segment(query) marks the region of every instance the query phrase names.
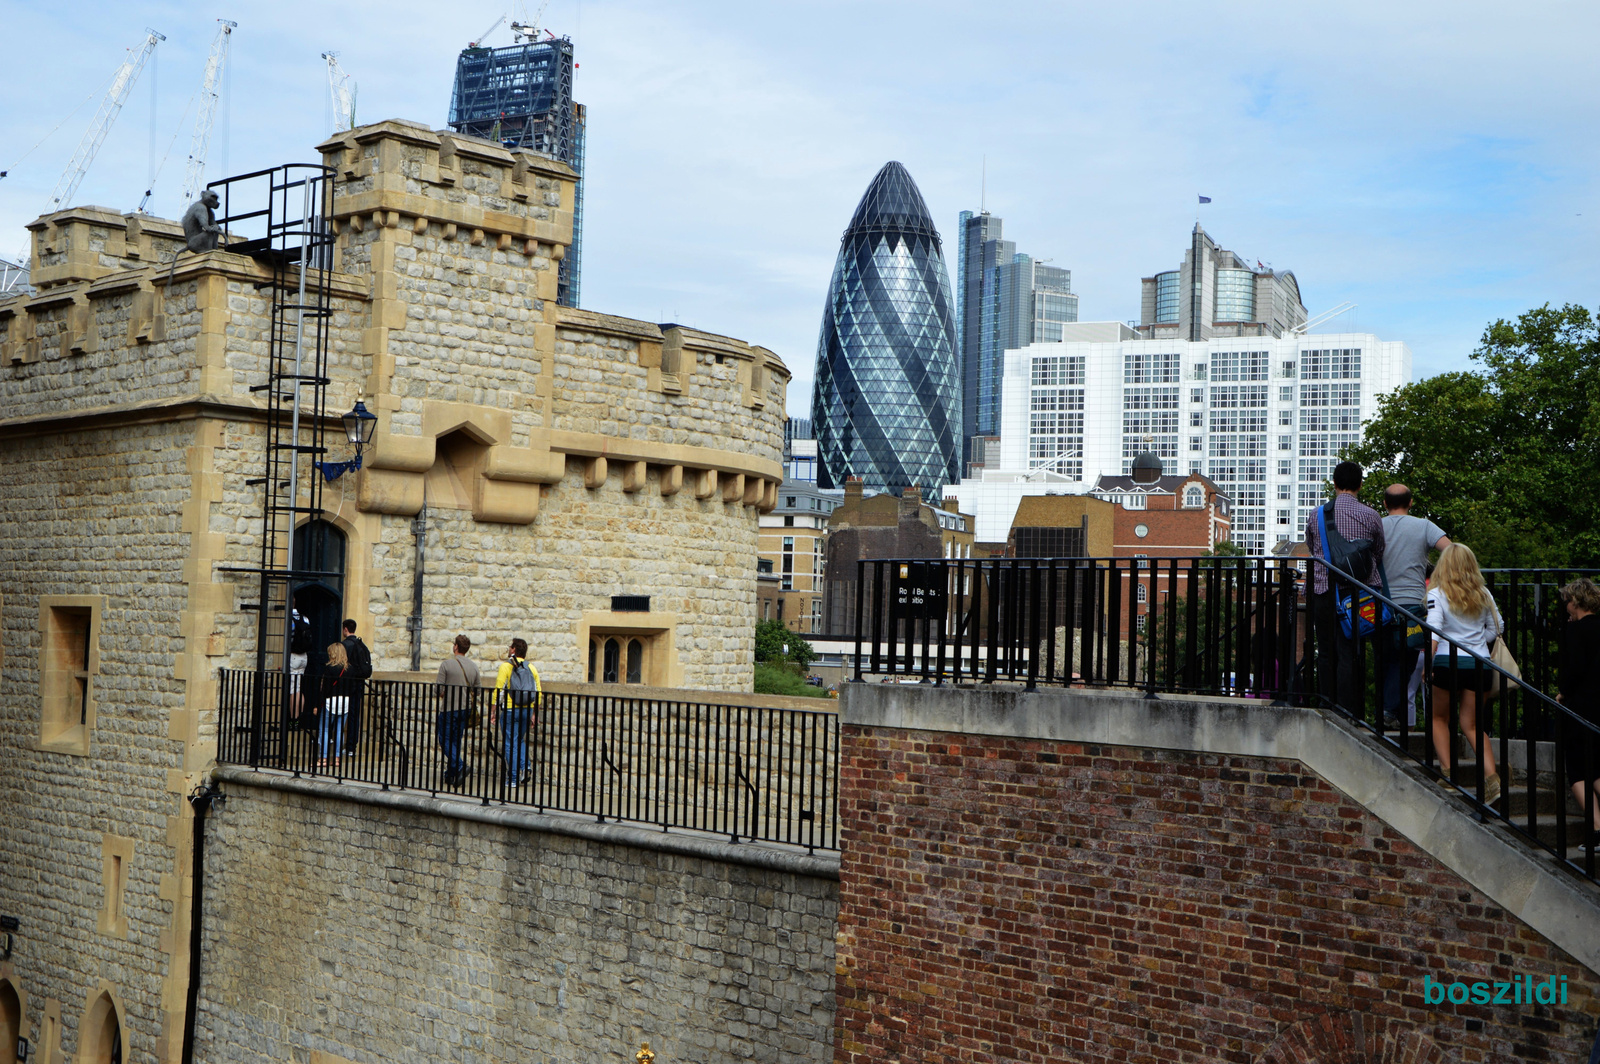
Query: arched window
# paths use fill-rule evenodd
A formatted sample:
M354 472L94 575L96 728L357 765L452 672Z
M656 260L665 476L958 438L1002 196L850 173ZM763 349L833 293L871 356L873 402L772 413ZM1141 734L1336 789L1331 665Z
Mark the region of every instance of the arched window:
M22 1021L23 1017L20 998L16 990L9 980L0 979L0 1040L0 1062L7 1064L14 1064L17 1041L23 1034Z
M109 994L102 992L85 1014L79 1028L80 1050L77 1059L90 1064L123 1064L123 1042L117 1008Z
M604 670L602 682L607 683L618 683L619 675L620 643L619 639L613 637L605 640L603 651L604 657Z
M1189 508L1196 508L1203 507L1205 503L1205 494L1203 486L1199 484L1191 483L1184 488L1183 505Z
M626 683L637 684L641 683L644 653L643 642L637 638L633 638L629 641L628 648Z

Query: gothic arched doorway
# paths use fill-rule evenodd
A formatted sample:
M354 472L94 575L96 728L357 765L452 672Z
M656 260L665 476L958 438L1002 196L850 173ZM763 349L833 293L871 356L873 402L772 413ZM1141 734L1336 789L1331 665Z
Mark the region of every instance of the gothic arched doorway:
M308 522L296 529L294 535L294 566L296 570L321 572L323 576L296 582L292 595L294 606L309 627L311 646L308 672L315 674L326 660L326 647L341 639L347 539L344 533L331 523L321 520Z

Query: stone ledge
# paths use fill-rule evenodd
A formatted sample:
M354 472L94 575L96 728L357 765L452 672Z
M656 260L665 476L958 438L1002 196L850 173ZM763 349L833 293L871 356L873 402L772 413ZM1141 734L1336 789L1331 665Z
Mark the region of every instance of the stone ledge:
M734 843L619 824L600 824L578 815L554 815L508 806L484 806L473 802L442 799L411 791L384 791L366 786L302 778L230 765L216 765L214 778L241 786L262 788L321 798L483 823L514 830L541 832L707 860L748 866L777 872L838 881L840 865L839 855L806 855L757 843Z
M1149 699L1137 694L1061 689L1026 691L1019 688L923 687L853 683L841 687L840 714L843 725L1005 737L1209 754L1297 760L1592 971L1600 973L1600 888L1577 880L1497 823L1479 823L1462 803L1428 779L1418 767L1383 749L1375 738L1344 719L1312 709L1258 701L1171 696Z

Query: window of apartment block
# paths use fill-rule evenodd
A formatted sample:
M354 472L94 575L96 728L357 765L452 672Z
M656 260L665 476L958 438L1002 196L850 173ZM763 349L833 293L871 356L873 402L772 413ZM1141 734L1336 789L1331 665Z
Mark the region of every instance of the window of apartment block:
M820 597L812 600L811 630L813 634L822 632L822 603Z
M96 714L95 678L99 670L99 647L101 612L104 600L99 596L45 596L40 599L40 632L41 642L39 669L41 709L39 743L43 749L87 756Z
M1294 397L1294 391L1293 386L1282 386L1280 389L1280 402L1292 402Z
M783 517L784 527L795 527L795 517L792 515L787 515Z

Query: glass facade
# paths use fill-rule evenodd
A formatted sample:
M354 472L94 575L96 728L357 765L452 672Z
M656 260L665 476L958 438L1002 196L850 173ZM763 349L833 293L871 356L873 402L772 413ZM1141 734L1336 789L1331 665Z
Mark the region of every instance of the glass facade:
M1255 321L1255 273L1247 269L1217 269L1216 280L1214 321Z
M917 187L901 163L889 162L874 178L843 235L819 337L812 416L818 451L818 484L825 488L841 487L848 476L860 476L866 489L897 492L913 484L929 491L960 480L962 407L961 382L952 299L940 238Z
M1179 321L1180 271L1168 271L1156 275L1156 315L1155 319L1157 323L1175 323Z

